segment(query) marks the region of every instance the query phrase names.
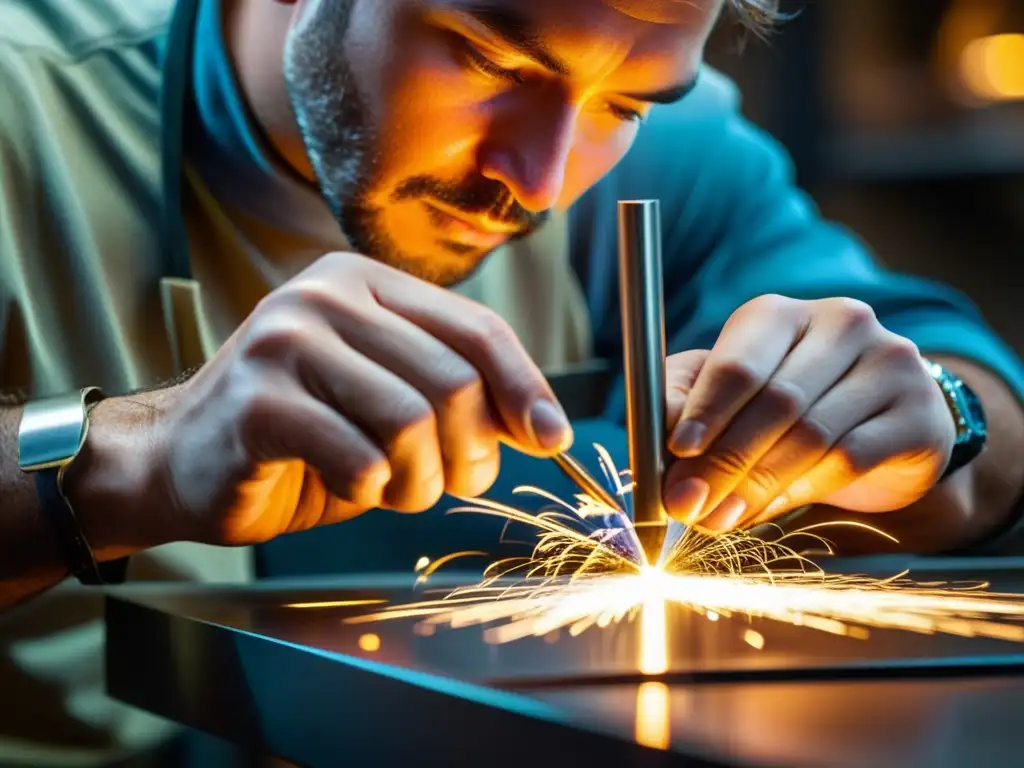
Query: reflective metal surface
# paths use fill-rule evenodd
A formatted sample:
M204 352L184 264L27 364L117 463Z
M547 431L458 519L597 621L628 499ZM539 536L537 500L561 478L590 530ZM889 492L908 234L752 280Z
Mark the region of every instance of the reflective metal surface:
M475 758L493 764L555 765L577 760L609 765L686 757L685 765L951 766L956 765L1016 765L1024 747L1024 733L1012 716L1024 702L1024 646L1001 641L877 631L864 641L766 621L708 620L677 608L668 613L667 673L657 676L640 674L639 623L495 645L484 642L479 628L438 629L431 635L418 634L411 619L352 625L343 619L381 608L375 601L401 602L437 596L413 588L411 575L208 591L187 587L125 587L108 598L108 681L111 694L129 703L307 765L325 765L361 749L369 759L447 759L468 759L466 750L489 749ZM1024 571L1000 571L1000 589L1024 589ZM552 748L525 750L511 744L542 733ZM446 591L464 579L431 582ZM379 741L382 726L397 743Z

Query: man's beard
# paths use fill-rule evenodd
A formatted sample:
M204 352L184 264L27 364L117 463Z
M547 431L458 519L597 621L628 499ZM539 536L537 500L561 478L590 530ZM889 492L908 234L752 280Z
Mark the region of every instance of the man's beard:
M489 253L454 242L438 242L436 255L404 253L383 227L383 210L370 204L379 165L379 144L366 101L343 51L355 0L318 0L289 35L285 51L284 72L288 93L320 191L347 240L356 251L440 285L451 285L466 279L484 260ZM548 213L532 214L517 203L506 185L476 173L455 183L426 175L413 177L399 184L390 199L391 204L415 200L442 202L471 216L487 215L489 219L516 228L513 240L528 236L546 221Z

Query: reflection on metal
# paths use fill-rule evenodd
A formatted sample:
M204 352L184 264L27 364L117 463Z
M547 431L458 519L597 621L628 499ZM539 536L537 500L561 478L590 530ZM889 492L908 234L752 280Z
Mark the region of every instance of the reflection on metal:
M670 690L665 684L656 682L642 683L638 688L636 708L635 737L639 744L656 749L667 750L671 742Z
M764 648L765 640L762 634L754 630L747 630L743 636L744 642L757 650L761 650Z
M636 739L641 745L664 750L668 749L671 739L670 691L666 685L656 682L645 682L638 687L636 709ZM642 605L640 618L638 670L645 675L661 675L669 670L669 642L667 626L667 602L663 597L653 596Z
M640 657L638 661L638 668L644 675L656 675L663 674L669 668L668 659L668 642L666 622L667 603L665 599L659 596L655 596L645 602L641 609L640 644Z
M346 600L319 602L313 602L293 603L284 605L285 608L298 609L316 609L346 607L355 607L383 604L385 601L378 599L363 599L361 600Z

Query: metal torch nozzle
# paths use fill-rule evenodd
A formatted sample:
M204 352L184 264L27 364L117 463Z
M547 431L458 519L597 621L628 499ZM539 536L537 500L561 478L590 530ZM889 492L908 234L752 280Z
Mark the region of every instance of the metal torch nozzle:
M665 341L660 216L659 200L620 201L618 206L620 297L625 375L629 456L633 485L634 524L649 564L656 564L661 559L668 519L662 500L666 431Z

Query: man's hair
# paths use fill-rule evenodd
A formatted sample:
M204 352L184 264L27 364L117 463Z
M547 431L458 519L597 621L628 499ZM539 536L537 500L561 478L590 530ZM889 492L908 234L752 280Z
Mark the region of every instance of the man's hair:
M778 23L788 17L779 10L780 0L728 0L729 7L744 27L759 35L763 35L773 30Z

